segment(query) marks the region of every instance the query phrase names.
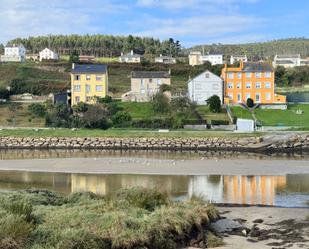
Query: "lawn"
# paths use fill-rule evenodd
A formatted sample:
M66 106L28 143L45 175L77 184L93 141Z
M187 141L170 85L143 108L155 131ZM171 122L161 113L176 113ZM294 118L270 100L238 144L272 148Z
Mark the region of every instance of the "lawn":
M303 104L299 104L295 105L289 105L287 110L277 110L259 109L261 108L255 110L256 119L261 122L263 126L282 126L305 127L309 127L309 105ZM235 106L231 107L233 114L238 118L253 119L251 114L249 111L245 110L240 107ZM296 114L297 109L303 111L303 114Z
M14 137L104 137L113 138L111 137L120 138L148 138L152 137L161 138L177 138L212 137L244 137L261 136L261 133L240 133L206 130L208 131L178 130L173 130L167 133L161 133L157 130L139 129L110 129L106 130L90 129L80 129L76 130L66 129L42 129L38 130L30 129L8 129L0 130L0 137L5 137L9 136Z
M221 113L213 113L210 111L208 106L197 106L197 110L199 114L203 117L203 119L207 120L209 123L212 120L219 120L230 121L225 109L223 109Z
M234 106L232 107L231 108L231 109L235 117L239 118L248 119L253 119L252 115L251 114L248 110L244 110L244 109L238 106Z
M0 104L0 127L2 126L6 126L27 127L44 127L45 122L44 118L34 118L28 113L27 109L29 105L30 104L23 104L21 105L21 109L14 113L9 109L9 103L4 103L6 104ZM8 119L12 119L13 115L14 116L16 117L15 121L9 122ZM28 119L31 118L31 120Z
M258 109L255 111L257 119L262 122L263 126L301 126L308 127L309 125L309 105L299 104L297 105L289 105L288 110L266 110ZM303 111L303 114L296 114L297 110L299 110Z

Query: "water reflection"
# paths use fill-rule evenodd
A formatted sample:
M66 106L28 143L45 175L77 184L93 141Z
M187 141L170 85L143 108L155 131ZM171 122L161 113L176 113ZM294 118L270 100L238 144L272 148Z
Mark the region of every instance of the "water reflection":
M46 188L60 193L67 194L78 191L90 191L101 195L105 195L122 188L128 188L138 186L149 188L154 188L167 193L171 196L180 199L195 196L200 196L208 200L219 203L259 204L266 205L295 206L306 206L305 202L309 199L309 175L265 176L222 176L218 175L204 176L170 176L148 175L99 175L77 174L47 173L13 172L0 172L0 190L10 190L23 189L32 187L37 188Z

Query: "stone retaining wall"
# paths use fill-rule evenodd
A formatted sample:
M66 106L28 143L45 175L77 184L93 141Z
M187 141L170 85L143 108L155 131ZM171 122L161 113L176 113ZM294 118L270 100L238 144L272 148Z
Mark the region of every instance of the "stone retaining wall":
M130 149L134 150L138 149L145 150L218 150L223 149L239 151L243 150L247 151L268 150L276 150L309 149L309 134L296 135L288 140L274 142L270 144L265 141L264 142L262 137L230 138L231 137L211 138L90 138L76 138L72 137L48 138L29 138L7 137L0 137L0 148L3 149L80 149Z

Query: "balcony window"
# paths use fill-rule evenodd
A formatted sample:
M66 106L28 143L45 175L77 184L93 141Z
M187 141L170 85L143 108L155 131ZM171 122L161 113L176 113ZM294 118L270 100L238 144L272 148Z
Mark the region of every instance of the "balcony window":
M255 74L255 78L261 78L262 74L261 72L256 72Z
M257 89L261 89L261 83L260 82L256 82L255 85L256 90Z
M75 102L78 103L80 102L80 97L78 96L75 97Z
M255 100L257 103L260 103L261 99L260 97L260 93L256 93Z
M251 73L249 72L246 73L246 78L251 78Z
M227 85L228 89L233 89L233 83L228 83Z
M252 83L248 82L246 84L246 89L251 89L251 84Z
M241 99L241 94L239 92L237 95L237 101L239 102L243 101Z
M91 76L90 75L86 75L86 79L88 82L91 78Z
M246 96L246 100L250 98L251 98L251 94L249 93L247 93Z
M271 101L271 93L267 93L266 92L265 97L267 101Z
M237 89L241 89L241 83L238 82L237 85Z
M74 78L74 80L79 81L80 79L80 75L75 75Z
M91 89L91 86L90 85L86 85L86 93L90 93Z
M96 81L102 81L103 80L103 76L101 75L96 75Z
M237 73L237 78L240 79L242 78L242 73Z

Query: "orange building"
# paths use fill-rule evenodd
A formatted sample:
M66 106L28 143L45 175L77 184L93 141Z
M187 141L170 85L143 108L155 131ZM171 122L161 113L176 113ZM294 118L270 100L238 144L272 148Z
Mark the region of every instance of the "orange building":
M275 75L273 67L267 63L256 63L250 62L244 63L241 61L239 67L227 67L227 65L223 68L221 76L224 81L224 104L231 104L246 103L247 99L250 98L256 103L265 104L286 104L286 96L275 94Z

